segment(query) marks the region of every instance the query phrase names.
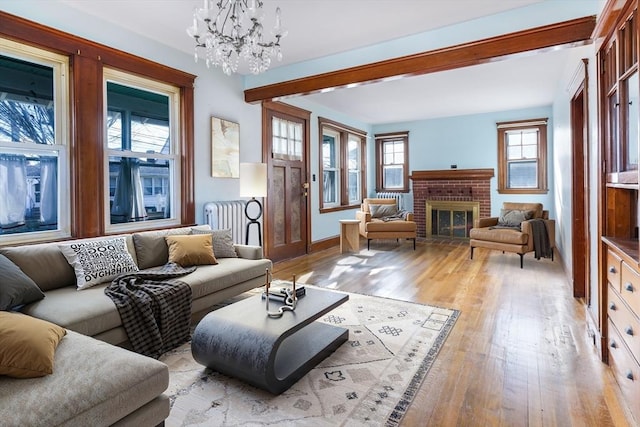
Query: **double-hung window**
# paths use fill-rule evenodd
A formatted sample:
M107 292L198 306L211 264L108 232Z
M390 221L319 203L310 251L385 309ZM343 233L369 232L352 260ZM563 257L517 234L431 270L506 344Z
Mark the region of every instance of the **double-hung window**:
M179 91L176 87L105 68L106 153L105 180L109 188L105 190L109 208L105 213L108 229L125 229L133 226L140 229L140 221L150 221L150 228L165 224L170 225L179 223L179 154L177 142L179 133L177 120Z
M0 74L2 81L0 85L0 236L4 242L14 242L65 237L70 235L68 190L69 184L68 161L68 59L62 56L0 38Z
M361 203L365 189L364 157L366 133L362 131L340 124L324 118L319 118L319 125L321 142L320 147L320 174L322 181L320 187L320 212L325 212L333 210L351 208Z
M547 119L536 119L527 121L505 122L497 123L498 137L498 151L499 161L498 192L516 194L547 193L546 157L547 153L546 143Z
M409 192L408 157L408 132L395 132L397 133L379 134L375 135L376 145L376 192Z

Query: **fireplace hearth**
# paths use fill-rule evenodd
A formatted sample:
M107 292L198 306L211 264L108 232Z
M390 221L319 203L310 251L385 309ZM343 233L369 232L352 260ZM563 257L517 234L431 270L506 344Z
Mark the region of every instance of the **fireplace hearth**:
M414 213L414 219L417 225L417 236L423 238L433 235L433 213L427 215L426 202L477 202L479 207L476 217L488 217L491 213L491 198L490 181L494 176L494 169L452 169L448 170L435 170L415 171L411 173ZM448 228L456 228L455 235L460 232L460 226L456 224L462 221L462 214L456 214L452 219L449 215L449 222L454 225ZM443 224L446 224L447 219L443 218ZM469 222L466 213L465 221ZM471 218L471 227L474 222Z
M440 201L428 200L426 203L426 238L437 237L459 239L467 239L469 236L469 232L473 225L473 221L479 217L480 203L471 201Z

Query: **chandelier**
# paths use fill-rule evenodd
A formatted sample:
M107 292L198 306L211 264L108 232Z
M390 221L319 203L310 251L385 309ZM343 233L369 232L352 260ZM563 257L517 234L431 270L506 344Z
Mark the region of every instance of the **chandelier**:
M248 63L250 72L256 75L269 69L273 55L280 61L282 57L280 45L280 40L288 32L281 27L280 7L276 8L276 21L272 33L275 39L267 42L263 40L263 0L220 0L216 3L217 11L211 8L211 0L204 0L204 7L195 9L193 19L193 25L187 28L187 34L195 40L195 62L202 56L208 68L212 65L216 67L220 66L225 74L229 75L236 72L241 58L245 59Z

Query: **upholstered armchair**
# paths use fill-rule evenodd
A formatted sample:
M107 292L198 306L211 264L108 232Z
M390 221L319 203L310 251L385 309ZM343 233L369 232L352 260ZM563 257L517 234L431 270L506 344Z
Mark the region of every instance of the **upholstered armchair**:
M367 249L369 249L371 239L412 239L414 251L416 244L416 224L413 220L413 213L407 212L399 211L395 199L377 198L368 198L363 200L360 211L356 211L356 219L360 220L359 229L359 234L367 239Z
M520 255L520 267L523 268L523 260L524 254L535 251L537 260L541 257L550 257L553 261L553 253L555 245L555 221L550 219L547 210L543 210L543 205L539 203L524 203L504 202L500 217L481 218L474 221L474 226L470 231L470 243L471 259L473 259L474 248L478 247L516 253ZM534 239L534 233L539 236L537 248ZM545 236L547 241L549 245L545 245ZM546 236L542 233L546 232Z

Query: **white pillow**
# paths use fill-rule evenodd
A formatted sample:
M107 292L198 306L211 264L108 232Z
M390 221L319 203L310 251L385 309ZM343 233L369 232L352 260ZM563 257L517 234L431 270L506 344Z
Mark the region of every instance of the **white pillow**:
M85 289L100 283L109 281L123 273L139 271L127 248L124 236L110 239L90 241L82 241L74 243L59 245L61 251L69 263L75 271L77 286L79 290Z

